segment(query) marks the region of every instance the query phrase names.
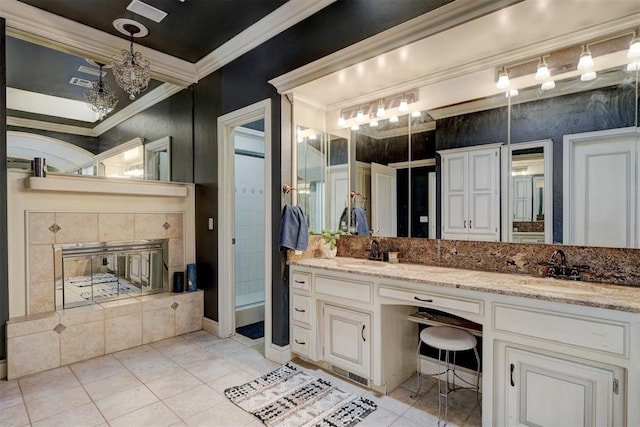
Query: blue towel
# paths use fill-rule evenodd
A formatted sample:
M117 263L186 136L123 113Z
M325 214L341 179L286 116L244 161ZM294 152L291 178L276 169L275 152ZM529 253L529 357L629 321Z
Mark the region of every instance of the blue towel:
M369 229L364 208L360 207L354 207L352 211L352 222L355 216L355 223L357 235L366 236L370 235Z
M308 244L308 230L305 217L302 209L298 206L294 206L286 205L283 210L282 214L279 237L279 244L280 250L290 249L302 251L306 251Z

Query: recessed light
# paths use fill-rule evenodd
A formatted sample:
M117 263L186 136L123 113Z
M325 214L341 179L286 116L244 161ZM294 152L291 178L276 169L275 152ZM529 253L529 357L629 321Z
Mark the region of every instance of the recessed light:
M132 0L126 9L137 14L153 21L157 23L161 22L167 15L167 13L150 5L143 2L139 0Z

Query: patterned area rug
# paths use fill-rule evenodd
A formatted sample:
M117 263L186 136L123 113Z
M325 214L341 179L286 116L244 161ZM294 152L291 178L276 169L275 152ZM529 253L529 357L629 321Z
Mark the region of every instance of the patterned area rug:
M267 426L309 426L334 427L353 426L378 408L376 404L369 400L340 390L327 381L307 374L290 362L281 367L244 385L232 387L225 390L226 397L241 408L255 416Z

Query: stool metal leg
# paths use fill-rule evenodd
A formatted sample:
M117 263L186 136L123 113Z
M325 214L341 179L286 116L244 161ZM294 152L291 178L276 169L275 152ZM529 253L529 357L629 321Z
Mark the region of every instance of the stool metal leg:
M422 381L421 368L420 353L421 341L419 338L416 353L416 357L418 365L417 371L418 379L418 387L417 391L413 397L415 400L419 396L421 389Z
M476 393L476 397L479 402L480 398L479 400L480 377L480 360L479 355L477 349L477 347L474 347L473 349L477 363L477 374Z

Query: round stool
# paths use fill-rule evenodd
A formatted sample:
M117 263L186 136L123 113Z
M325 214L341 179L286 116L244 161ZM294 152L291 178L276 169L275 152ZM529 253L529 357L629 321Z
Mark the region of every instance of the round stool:
M447 326L432 326L422 330L420 334L420 340L417 351L418 361L418 379L419 385L415 397L417 397L421 389L420 344L423 343L433 348L438 349L438 373L434 374L438 379L438 425L440 425L441 418L441 401L443 397L445 401L444 418L444 425L446 425L448 412L448 394L453 391L464 388L469 389L472 387L456 387L455 380L457 376L455 369L455 356L457 351L473 350L477 361L477 382L474 388L478 397L479 390L480 370L480 361L477 349L477 340L471 333L459 328ZM443 350L445 353L445 369L443 370L441 354ZM441 376L445 375L445 387L443 391ZM449 352L453 352L453 362L451 365L449 356ZM470 385L471 384L459 377L458 378L462 381Z

